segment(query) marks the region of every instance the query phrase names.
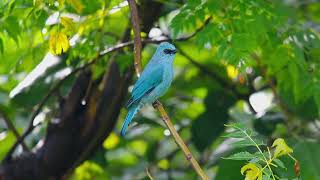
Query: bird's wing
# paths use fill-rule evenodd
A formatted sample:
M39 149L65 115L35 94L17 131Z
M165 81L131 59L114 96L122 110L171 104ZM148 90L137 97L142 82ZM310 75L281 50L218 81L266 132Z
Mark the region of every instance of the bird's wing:
M155 88L158 85L162 82L163 74L163 69L161 66L157 66L149 69L144 73L143 73L134 86L133 90L132 91L132 95L127 104L127 107L129 107L133 104L140 101L142 97L152 92Z

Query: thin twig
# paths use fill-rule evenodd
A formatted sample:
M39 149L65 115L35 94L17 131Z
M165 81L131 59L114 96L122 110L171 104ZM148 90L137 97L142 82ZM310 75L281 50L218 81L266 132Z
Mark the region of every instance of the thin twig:
M150 180L154 180L154 179L149 171L148 167L145 168L146 173Z
M2 117L8 129L11 130L16 138L16 139L20 139L21 137L18 131L15 127L11 120L9 118L4 112L0 112L0 114ZM27 146L23 141L21 144L23 148L23 150L28 151L29 151L28 147Z
M171 120L160 101L157 100L153 105L160 113L164 122L168 128L172 135L175 141L183 152L186 158L191 164L194 169L201 178L206 180L209 179L200 166L196 160L193 156L188 147L187 147L182 139L174 127L174 126L171 121Z
M208 25L212 18L212 16L209 16L204 22L204 24L197 29L191 34L187 36L176 39L176 41L185 41L193 37L199 32L201 31Z
M201 64L196 61L182 50L179 46L176 46L177 49L179 53L180 54L186 58L189 62L201 70L201 72L202 72L215 80L223 87L229 87L233 86L231 82L226 79L223 78L215 72L210 70L205 66Z
M131 22L133 27L134 35L134 64L137 76L139 77L142 70L141 61L141 41L140 30L140 26L138 14L137 8L135 0L128 0L129 8L130 6L131 16Z

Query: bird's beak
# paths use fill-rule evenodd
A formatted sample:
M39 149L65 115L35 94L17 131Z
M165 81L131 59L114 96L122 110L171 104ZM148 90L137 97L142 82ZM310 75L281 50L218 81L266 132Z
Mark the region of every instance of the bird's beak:
M177 50L170 50L170 54L176 54L177 52Z

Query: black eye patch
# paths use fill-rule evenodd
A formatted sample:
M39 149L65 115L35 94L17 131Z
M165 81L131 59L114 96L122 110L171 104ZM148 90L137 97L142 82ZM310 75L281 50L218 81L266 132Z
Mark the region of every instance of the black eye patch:
M162 51L166 54L175 54L176 52L176 50L166 49L165 49Z

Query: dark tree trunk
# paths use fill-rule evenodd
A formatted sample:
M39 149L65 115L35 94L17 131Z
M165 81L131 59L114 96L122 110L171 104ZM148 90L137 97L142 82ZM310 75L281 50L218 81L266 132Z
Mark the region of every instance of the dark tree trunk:
M0 169L0 173L4 175L5 179L28 179L33 180L55 179L64 175L67 171L80 163L90 155L102 142L110 133L113 129L115 124L125 97L127 93L128 85L132 76L132 71L130 70L122 76L116 61L111 61L104 78L100 83L93 82L88 93L91 77L91 72L83 72L79 75L72 88L68 96L60 108L60 112L56 119L49 123L43 145L34 153L25 153L9 162L5 162ZM98 86L102 83L103 88L100 92ZM81 104L86 97L86 105Z

